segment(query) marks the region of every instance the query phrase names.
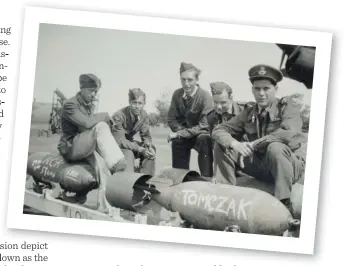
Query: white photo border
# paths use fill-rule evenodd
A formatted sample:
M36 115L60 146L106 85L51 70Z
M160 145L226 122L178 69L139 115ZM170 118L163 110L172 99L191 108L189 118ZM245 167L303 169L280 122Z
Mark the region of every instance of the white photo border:
M322 160L322 150L324 135L326 108L332 39L332 33L307 31L265 27L235 25L231 24L139 16L34 7L26 7L22 43L22 49L15 124L7 221L8 228L87 235L113 237L129 239L146 240L212 246L306 254L313 254L317 217L318 197ZM112 29L202 37L261 42L280 43L303 45L316 47L316 53L313 88L311 103L311 111L306 168L303 197L302 224L299 238L278 237L261 235L226 233L216 231L200 230L192 230L170 227L121 223L44 216L28 215L23 214L24 193L30 130L32 103L34 89L39 28L40 23Z

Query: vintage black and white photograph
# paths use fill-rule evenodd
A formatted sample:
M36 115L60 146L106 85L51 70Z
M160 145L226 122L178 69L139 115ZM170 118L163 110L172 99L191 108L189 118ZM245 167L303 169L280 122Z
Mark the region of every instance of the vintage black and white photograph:
M230 235L260 235L284 238L299 238L303 228L304 193L308 167L309 135L316 118L310 115L316 106L312 105L317 47L295 42L272 42L237 40L115 29L46 23L40 23L38 30L29 136L28 147L23 147L21 156L26 157L26 178L22 211L25 216L52 217L113 222L113 228L120 223L136 224L167 228L179 228L181 234L191 230L197 232L212 231Z

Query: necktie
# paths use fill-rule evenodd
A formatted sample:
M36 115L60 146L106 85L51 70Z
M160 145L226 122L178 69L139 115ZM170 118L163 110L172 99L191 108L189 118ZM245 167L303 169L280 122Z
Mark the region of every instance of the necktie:
M262 109L258 116L259 126L259 133L260 137L263 137L263 124L265 123L265 119L266 113L267 113L265 109Z

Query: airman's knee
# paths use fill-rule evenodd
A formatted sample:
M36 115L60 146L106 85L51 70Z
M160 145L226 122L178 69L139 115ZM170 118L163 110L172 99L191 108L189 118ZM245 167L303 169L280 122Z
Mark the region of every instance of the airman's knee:
M181 146L184 147L185 145L185 141L182 139L173 139L172 142L172 147L175 147L173 148Z
M156 153L156 149L155 144L154 146L152 143L151 147Z
M286 145L282 143L278 142L272 142L274 143L270 143L267 147L267 155L272 156L276 156L283 155L289 152L289 147Z
M211 143L211 139L210 135L206 134L201 134L196 137L196 142L207 143L205 144Z
M211 154L213 151L213 145L212 140L210 136L210 135L205 134L201 134L196 137L196 145L198 148L199 152L207 154Z

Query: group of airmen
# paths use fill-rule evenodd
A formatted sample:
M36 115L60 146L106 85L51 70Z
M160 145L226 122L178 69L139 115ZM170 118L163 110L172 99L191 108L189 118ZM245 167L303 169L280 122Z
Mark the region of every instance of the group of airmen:
M283 74L276 68L262 64L256 65L249 69L248 77L252 85L251 89L256 102L240 104L233 100L233 89L222 81L210 83L210 90L201 88L199 84L200 70L191 63L182 62L180 66L180 74L181 88L174 91L168 113L168 123L170 130L167 139L172 145L172 168L189 169L191 150L196 150L198 154L198 164L201 175L210 182L236 185L237 177L241 172L259 180L274 183L274 195L291 211L292 205L290 200L292 185L303 177L305 166L306 154L298 151L302 141L299 137L302 130L302 122L300 114L301 104L289 97L277 98L278 83L283 80ZM144 110L147 95L139 88L129 89L129 104L110 115L106 113L95 113L93 103L101 84L101 80L93 74L83 74L79 76L80 89L76 95L65 102L61 114L62 135L58 145L59 152L67 161L77 161L85 159L96 151L100 154L112 174L119 171L136 172L135 159L139 159L139 168L142 173L155 174L157 151L150 132L148 113ZM135 134L139 134L141 141L134 139ZM77 195L82 198L87 195Z

